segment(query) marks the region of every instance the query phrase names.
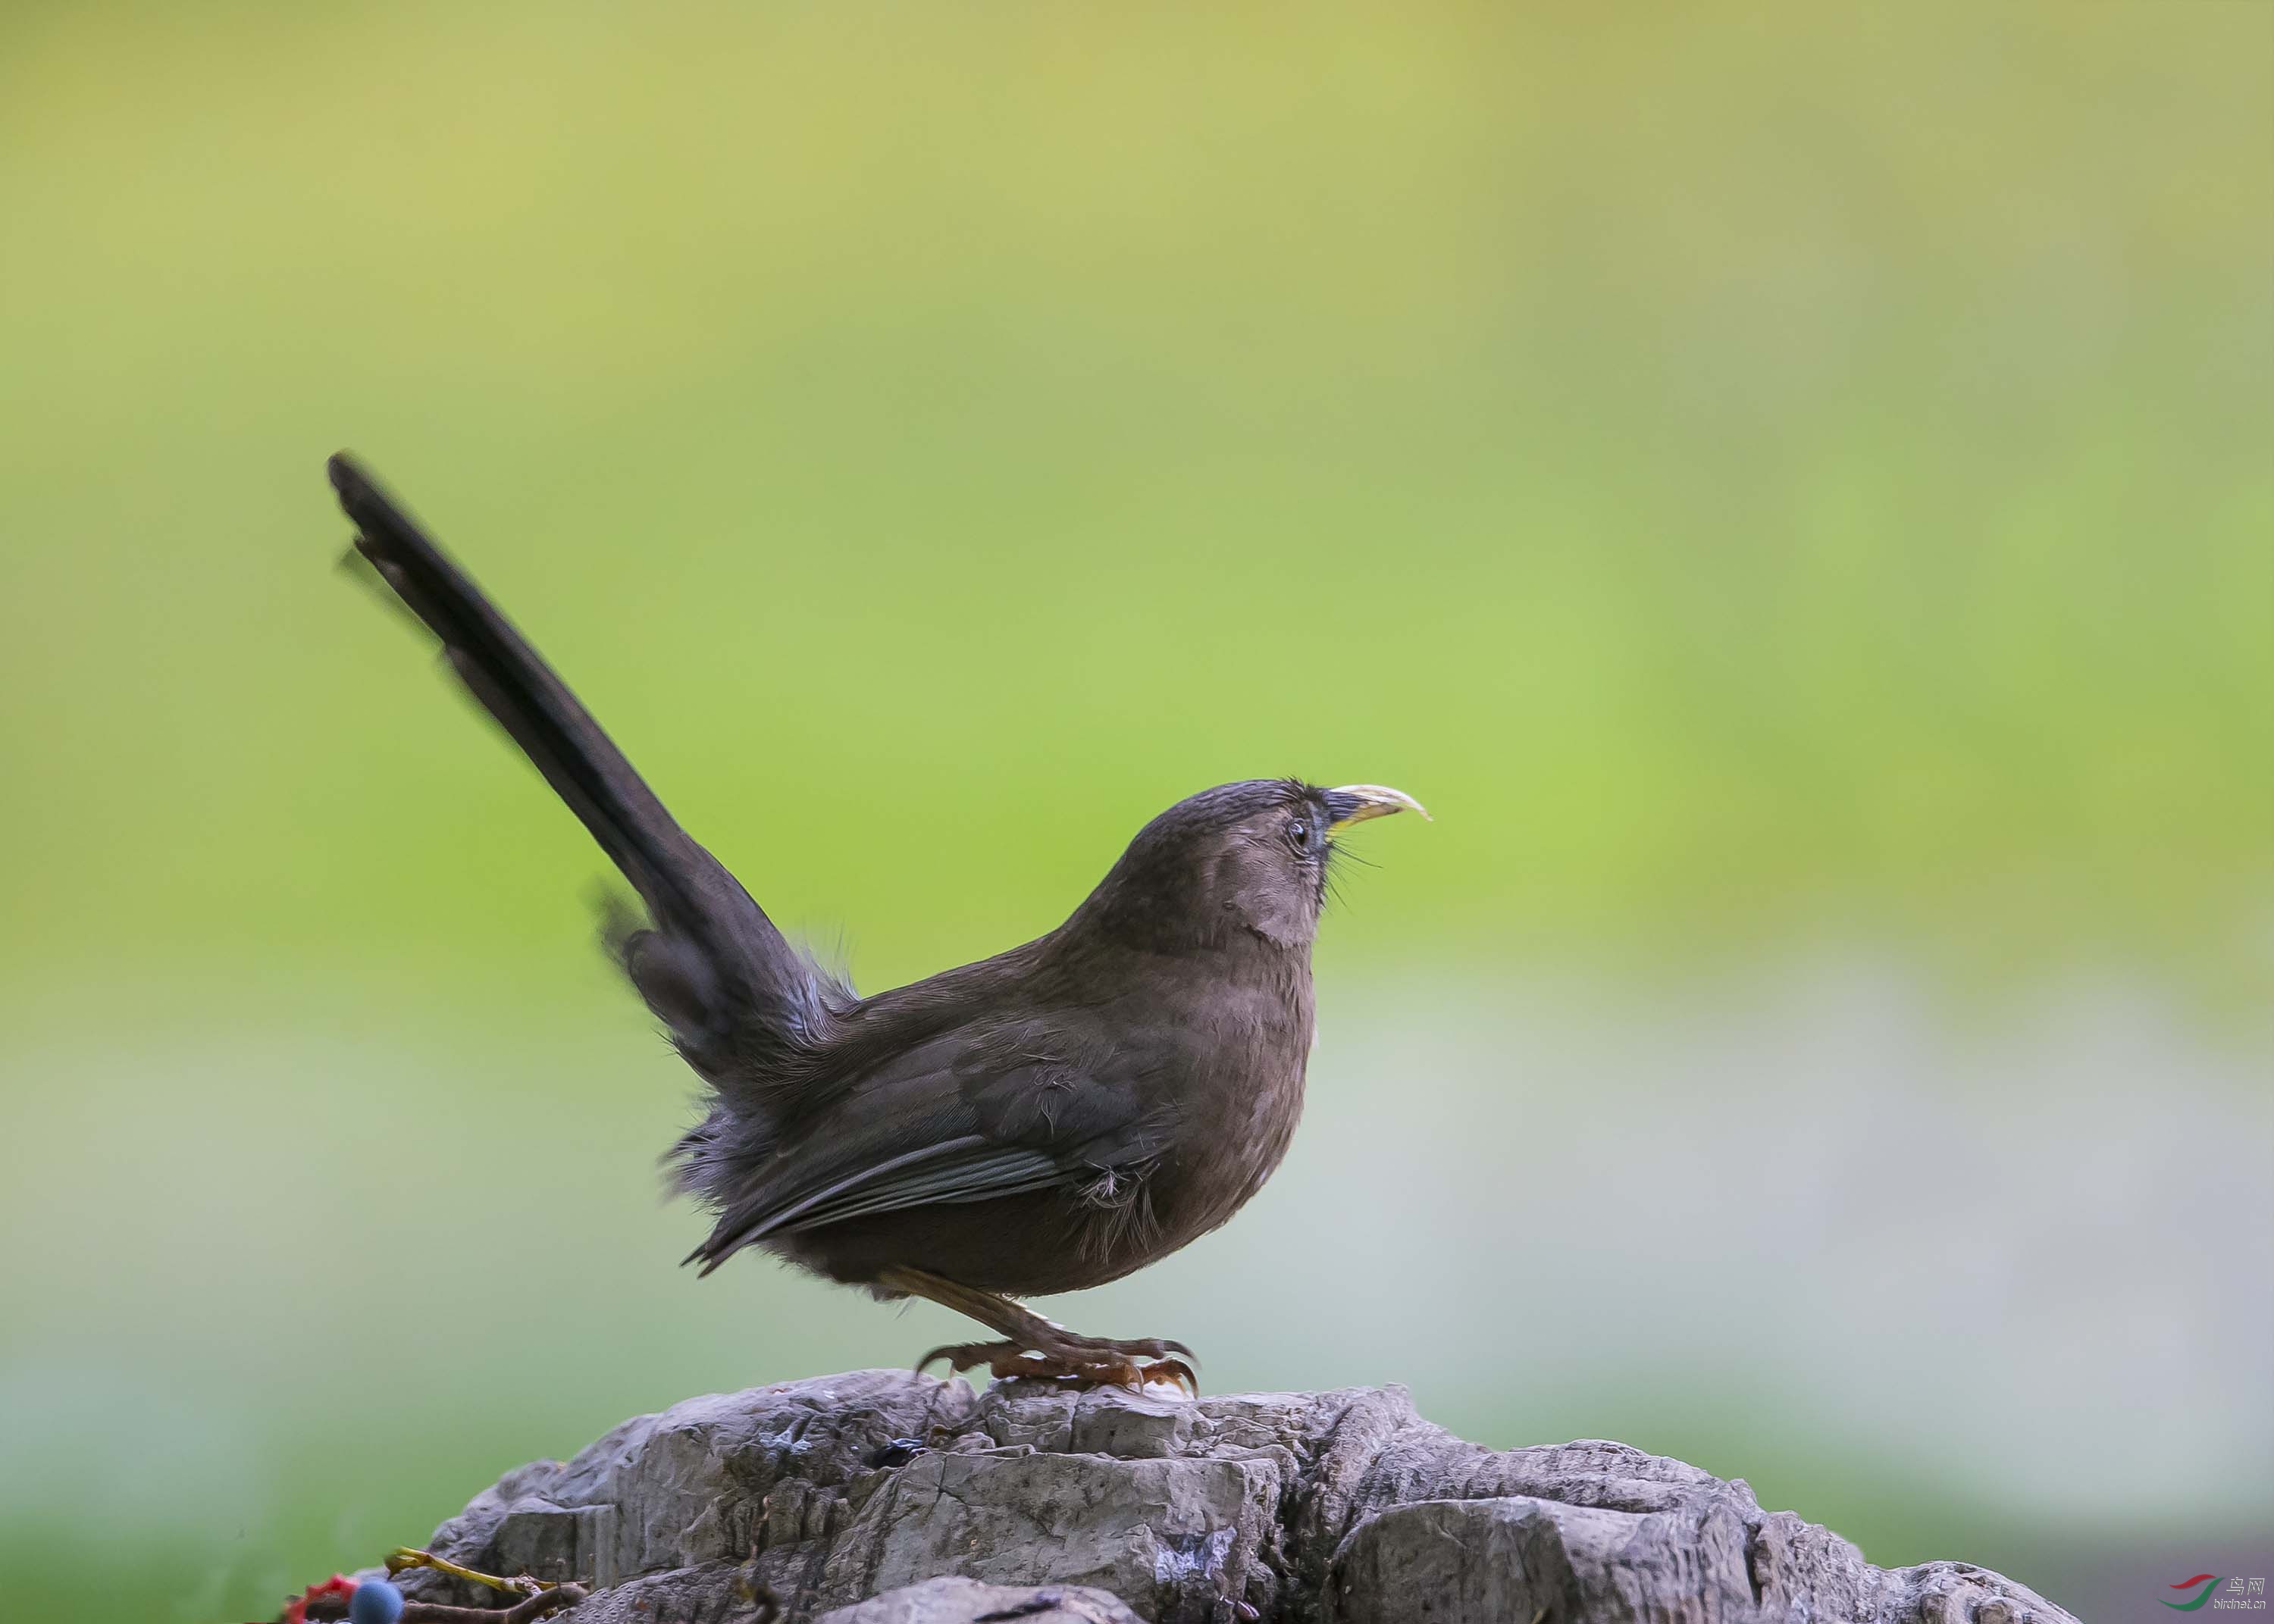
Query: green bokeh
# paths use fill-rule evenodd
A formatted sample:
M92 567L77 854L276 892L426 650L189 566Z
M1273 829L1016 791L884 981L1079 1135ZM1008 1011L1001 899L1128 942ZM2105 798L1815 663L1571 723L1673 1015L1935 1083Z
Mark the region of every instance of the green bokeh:
M1583 961L1634 979L1717 969L1826 936L1898 944L1961 1005L2105 964L2178 987L2214 1028L2263 1022L2274 875L2274 14L2255 4L1545 9L288 6L16 6L0 20L0 1164L11 1248L0 1351L28 1369L151 1335L148 1282L42 1230L61 1190L109 1177L93 1133L208 1084L209 1131L291 1158L292 1095L237 1075L246 1048L401 1041L404 1052L518 1055L538 1033L637 1031L587 951L595 860L583 835L330 561L345 540L320 463L350 445L408 498L559 664L689 826L787 922L845 949L868 987L996 950L1054 923L1153 810L1207 783L1269 772L1401 784L1440 815L1425 837L1378 838L1322 959L1348 981ZM215 1432L286 1504L215 1569L177 1528L101 1553L137 1608L194 1573L197 1616L224 1616L424 1526L500 1468L733 1372L654 1356L627 1382L562 1383L482 1430L504 1355L420 1360L451 1425L335 1500L310 1426L376 1427L395 1391L372 1361L361 1412L272 1351L231 1365L226 1328L199 1341L215 1393L284 1383L272 1427ZM1987 1519L1843 1477L1797 1440L1781 1493L1895 1559ZM526 1086L570 1116L651 1087L658 1135L676 1107L662 1062L632 1085L584 1056ZM291 1289L246 1199L206 1303ZM137 1183L105 1192L121 1254L169 1223L177 1192ZM812 1359L882 1360L857 1304ZM114 1079L59 1145L58 1075ZM1658 1447L1735 1445L1675 1397ZM0 1567L20 1572L32 1540L77 1538L36 1519L0 1533ZM1504 1419L1486 1364L1448 1422Z

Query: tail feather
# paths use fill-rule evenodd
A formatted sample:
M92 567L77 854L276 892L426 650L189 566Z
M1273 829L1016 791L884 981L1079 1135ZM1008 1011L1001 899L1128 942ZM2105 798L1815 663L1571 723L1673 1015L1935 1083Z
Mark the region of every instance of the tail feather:
M328 470L343 507L359 529L355 546L441 643L446 658L473 695L516 741L647 904L655 929L617 933L618 951L636 985L698 1063L727 1043L751 1061L751 1048L797 1047L826 1016L831 989L813 964L787 941L731 874L684 831L570 690L478 589L344 453L332 457Z

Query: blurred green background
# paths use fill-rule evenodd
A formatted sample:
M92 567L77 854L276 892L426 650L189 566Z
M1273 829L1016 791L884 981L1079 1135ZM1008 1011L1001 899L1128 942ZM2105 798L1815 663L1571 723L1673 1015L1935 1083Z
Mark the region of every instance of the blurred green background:
M1236 1225L1141 1277L1052 1310L1090 1328L1191 1340L1213 1390L1405 1380L1431 1417L1499 1446L1598 1434L1688 1456L1852 1537L1879 1563L1958 1556L2003 1567L2073 1607L2137 1600L2274 1519L2274 11L2242 3L1749 9L299 5L12 5L0 26L0 1548L9 1616L198 1621L268 1616L285 1590L423 1535L501 1470L692 1393L909 1358L953 1329L748 1261L704 1283L674 1267L699 1222L653 1194L689 1085L591 946L601 860L402 627L343 576L321 457L352 446L458 550L752 891L877 988L996 950L1055 924L1154 810L1212 781L1275 772L1400 784L1439 818L1373 826L1320 949L1321 1026L1309 1119L1284 1173Z

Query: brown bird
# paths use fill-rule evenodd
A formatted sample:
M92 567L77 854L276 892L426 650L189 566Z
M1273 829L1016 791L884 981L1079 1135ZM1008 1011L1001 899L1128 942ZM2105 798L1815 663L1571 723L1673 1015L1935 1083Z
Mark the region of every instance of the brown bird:
M1090 896L1056 930L994 957L865 998L787 941L734 876L681 829L568 688L484 595L343 454L328 469L361 553L435 635L464 685L514 739L639 894L648 920L610 932L624 972L709 1090L705 1116L668 1154L674 1184L716 1213L715 1226L689 1258L707 1272L753 1245L885 1299L922 1296L979 1320L1001 1339L934 1350L956 1369L1132 1385L1166 1377L1196 1387L1183 1344L1165 1339L1104 1340L1072 1334L1013 1300L1103 1284L1165 1256L1230 1219L1278 1166L1299 1115L1314 1015L1310 958L1337 831L1419 804L1397 789L1263 779L1224 785L1183 800L1144 826Z

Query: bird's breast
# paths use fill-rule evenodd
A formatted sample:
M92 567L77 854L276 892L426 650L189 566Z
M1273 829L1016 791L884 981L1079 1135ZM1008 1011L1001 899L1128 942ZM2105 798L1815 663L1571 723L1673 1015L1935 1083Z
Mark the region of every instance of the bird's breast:
M1178 1129L1171 1153L1154 1171L1150 1197L1166 1252L1224 1222L1258 1191L1283 1160L1301 1113L1314 1013L1306 974L1221 990L1202 1015L1196 1073L1180 1091Z

